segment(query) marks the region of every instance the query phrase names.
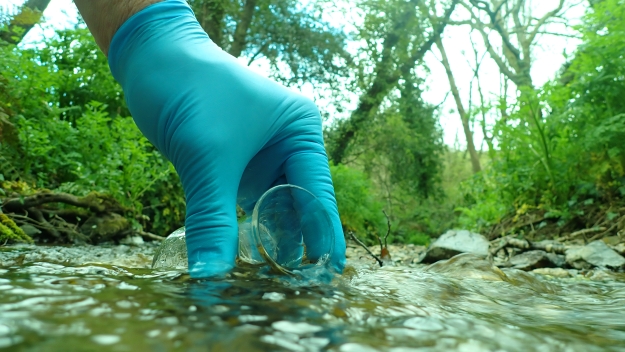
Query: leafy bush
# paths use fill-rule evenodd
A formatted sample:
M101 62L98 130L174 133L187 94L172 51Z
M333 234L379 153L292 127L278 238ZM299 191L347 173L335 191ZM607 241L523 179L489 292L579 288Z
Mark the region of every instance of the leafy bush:
M465 201L459 221L464 226L479 229L497 222L506 214L522 213L529 209L541 210L548 217L560 218L563 222L580 213L579 206L596 202L611 203L622 200L625 195L625 118L625 43L622 39L625 35L625 7L622 0L607 0L597 3L587 15L579 29L584 39L575 56L565 67L561 77L539 89L522 89L511 115L497 124L495 131L499 148L489 169L464 184Z
M173 167L145 138L128 115L121 88L117 85L110 74L106 59L97 47L87 30L79 29L59 31L56 37L47 41L42 49L22 49L7 45L0 45L0 137L0 176L9 180L23 180L36 187L82 195L94 191L111 195L130 210L129 215L135 226L164 235L183 224L185 204L181 185Z
M355 169L340 164L330 166L331 173L334 185L341 221L346 232L353 231L361 236L369 235L368 242L373 243L374 239L372 235L383 234L386 228L386 224L382 209L382 204L373 197L371 182L364 173Z

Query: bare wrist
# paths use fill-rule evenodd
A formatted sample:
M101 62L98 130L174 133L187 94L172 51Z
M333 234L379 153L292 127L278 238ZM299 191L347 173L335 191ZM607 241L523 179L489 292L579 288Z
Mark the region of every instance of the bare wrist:
M122 24L133 15L148 6L155 3L163 1L164 0L74 0L75 4L93 36L96 42L104 54L108 56L109 47L113 37Z

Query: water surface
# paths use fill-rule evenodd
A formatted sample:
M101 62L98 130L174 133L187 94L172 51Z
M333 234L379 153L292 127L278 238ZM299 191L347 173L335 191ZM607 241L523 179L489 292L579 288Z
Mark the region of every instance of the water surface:
M19 351L165 351L174 350L197 351L473 351L625 351L625 276L598 270L563 279L511 270L500 271L487 262L471 256L461 256L429 266L416 265L378 268L363 261L351 260L345 274L329 283L288 281L278 277L269 277L252 270L239 270L227 279L216 281L195 281L179 270L151 270L150 265L156 247L148 245L140 247L117 246L105 247L38 247L32 246L0 247L0 348Z

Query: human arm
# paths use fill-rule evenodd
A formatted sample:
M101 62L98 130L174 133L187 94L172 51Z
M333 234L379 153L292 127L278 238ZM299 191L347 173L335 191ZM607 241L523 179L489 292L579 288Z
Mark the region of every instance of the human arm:
M93 36L96 42L104 54L108 56L110 44L114 35L124 22L126 22L131 16L152 4L162 1L163 0L74 0L75 3L82 17Z
M190 275L195 278L221 276L234 266L238 242L236 203L250 213L256 202L267 189L278 184L289 183L303 187L318 197L330 215L334 227L335 241L332 263L339 272L343 269L345 258L345 245L323 142L319 111L313 102L268 79L255 74L213 43L199 24L189 6L182 0L163 1L133 13L138 7L113 10L113 14L99 17L98 13L109 8L105 0L96 0L93 6L82 0L88 17L87 23L102 48L108 55L111 72L123 88L128 106L137 125L143 133L175 166L185 190L187 210L185 223ZM323 233L308 235L307 250L314 256L319 249Z

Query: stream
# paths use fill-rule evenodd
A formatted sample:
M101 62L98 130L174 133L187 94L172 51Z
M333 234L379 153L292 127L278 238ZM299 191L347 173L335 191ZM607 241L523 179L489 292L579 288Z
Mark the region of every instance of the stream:
M565 279L508 269L501 271L480 258L465 254L429 266L419 265L376 267L368 261L351 258L344 274L327 283L311 280L297 281L266 275L252 269L238 269L227 279L212 281L192 281L183 270L150 269L157 246L149 243L139 246L0 246L0 349L20 351L314 351L585 351L625 351L625 275L596 270Z

